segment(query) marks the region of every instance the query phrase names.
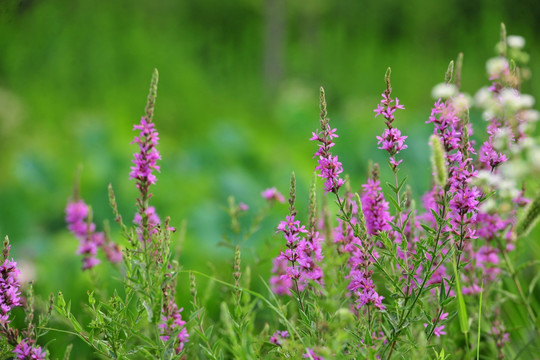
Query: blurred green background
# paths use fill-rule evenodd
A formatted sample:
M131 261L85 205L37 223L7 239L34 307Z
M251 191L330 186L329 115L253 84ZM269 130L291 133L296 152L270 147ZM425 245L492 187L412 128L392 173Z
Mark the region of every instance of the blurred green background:
M224 210L229 194L251 206L245 220L265 204L259 192L274 185L285 195L292 170L298 177L298 208L306 209L307 189L315 163L311 157L317 146L307 140L318 126L318 87L326 88L330 117L340 136L335 149L356 190L364 180L368 159L385 162L385 153L376 149L376 138L384 128L381 119L374 119L372 111L384 89L384 72L391 65L393 92L408 109L399 113L396 124L408 137L409 149L404 152L404 175L415 174L410 182L417 197L426 189L429 179L427 136L433 129L425 123L432 103L430 88L442 81L449 61L464 51L463 90L472 93L487 83L484 61L493 55L501 21L505 23L509 33L526 37L533 76L523 90L536 96L540 85L540 21L540 1L483 0L337 1L312 0L163 1L1 0L0 13L0 235L10 235L15 255L27 275L36 279L40 293L63 290L67 295L85 297L89 279L79 282L80 259L73 254L78 242L65 230L64 207L72 191L76 168L82 164L82 197L93 207L97 223L112 218L107 197L107 183L113 183L121 210L128 223L135 210L136 185L127 178L135 145L129 145L134 135L132 127L142 116L153 67L161 72L155 118L160 137L161 171L152 201L161 216L171 215L174 227L187 220L187 233L180 260L184 268L208 270L211 259L221 259L221 267L231 263L232 253L216 246L227 231L228 217ZM274 208L253 241L276 250L279 244L272 244L275 224L286 214L286 204ZM270 264L262 262L265 277Z

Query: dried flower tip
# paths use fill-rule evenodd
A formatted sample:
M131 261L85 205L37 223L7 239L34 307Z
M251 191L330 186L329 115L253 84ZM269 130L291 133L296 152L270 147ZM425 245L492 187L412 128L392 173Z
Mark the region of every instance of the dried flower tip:
M454 70L454 62L455 61L451 60L445 74L445 83L448 84L451 82L453 76Z
M155 102L157 95L157 91L159 76L158 70L154 69L152 76L151 81L145 112L148 122L152 121L153 117Z
M292 171L290 180L289 197L289 213L294 216L296 213L294 205L295 201L296 188L296 184L295 173L293 172Z
M501 23L500 40L500 41L497 45L497 49L502 56L506 57L507 53L507 35L506 28L504 23Z
M234 265L234 270L233 277L234 277L236 281L236 285L239 286L239 280L241 276L241 254L240 247L236 246L235 250Z
M196 300L197 292L197 287L195 275L192 272L189 273L190 283L190 293L193 299Z
M309 231L312 232L312 233L316 231L317 221L317 213L316 190L316 181L317 177L315 171L313 174L310 190L309 199Z
M359 232L359 237L362 242L366 239L367 235L367 230L365 217L363 212L361 199L358 193L355 193L355 199L357 206L358 211L357 212L357 216Z
M458 55L456 62L454 77L454 83L458 89L461 85L461 76L463 61L463 54L461 51Z
M323 87L321 85L320 90L320 107L321 115L320 113L321 123L321 129L323 129L324 128L325 120L327 116L327 105L325 97L325 92Z
M370 174L372 179L374 180L378 180L379 178L380 171L380 167L378 163L374 163L371 168Z
M444 147L440 138L438 135L433 134L430 138L430 144L432 148L431 159L434 178L436 184L442 187L446 185L448 178L448 172L445 161L445 154Z
M391 91L391 79L390 81L391 75L391 67L388 67L385 73L385 80L387 88L388 94L389 95Z

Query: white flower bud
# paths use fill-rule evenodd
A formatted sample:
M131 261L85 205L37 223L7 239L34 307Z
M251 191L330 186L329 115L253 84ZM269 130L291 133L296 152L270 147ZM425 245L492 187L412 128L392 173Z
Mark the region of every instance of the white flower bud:
M530 108L534 105L535 101L534 97L532 95L526 94L521 94L520 99L522 109L523 108Z
M501 152L507 149L509 141L510 141L512 134L510 129L506 128L502 127L504 128L499 128L495 131L494 136L493 143L494 149L498 151L499 152Z
M494 103L493 95L491 91L490 91L488 87L482 87L482 88L478 90L474 97L474 101L476 106L482 107L485 108L490 107L490 105Z
M500 95L501 103L506 107L515 110L520 108L521 104L520 99L520 95L518 91L514 89L510 88L505 88L501 90Z
M526 122L537 122L540 118L540 114L537 110L533 110L529 109L531 110L524 110L519 113L519 116Z
M460 93L452 99L453 106L455 110L458 115L463 113L468 109L470 108L471 99L471 95L465 94Z
M494 57L496 58L492 58L487 61L486 66L487 71L490 78L497 78L503 73L508 70L509 66L508 61L505 57Z
M497 205L493 198L489 198L483 202L480 206L480 210L485 213L487 213L491 211L492 210L496 210L497 206L495 205Z
M435 99L447 99L457 95L458 91L457 87L456 86L452 84L440 83L435 86L432 90L431 96Z
M496 112L492 109L486 109L482 114L482 118L486 121L490 121L492 119L496 116Z
M525 44L525 40L523 37L515 35L511 35L507 37L507 45L512 48L521 49L523 48Z

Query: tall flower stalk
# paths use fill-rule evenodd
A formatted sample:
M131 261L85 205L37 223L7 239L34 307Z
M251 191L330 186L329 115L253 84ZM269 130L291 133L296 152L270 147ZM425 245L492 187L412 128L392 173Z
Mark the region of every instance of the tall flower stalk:
M334 192L336 195L345 181L338 176L343 172L342 164L338 160L337 155L332 155L331 148L335 145L333 139L338 137L336 128L332 129L329 124L330 119L327 116L327 107L324 90L321 86L320 91L320 129L312 133L311 141L319 141L319 148L313 157L318 159L318 165L315 169L319 171L319 176L325 180L324 184L325 192Z
M143 239L147 239L155 226L155 224L149 222L149 200L152 196L150 190L150 186L156 183L157 179L154 171L159 172L161 167L156 163L161 157L156 147L158 145L159 135L153 122L154 108L157 95L157 90L159 75L156 68L153 73L145 111L145 116L142 116L139 124L134 125L133 130L139 132L132 142L138 145L139 151L135 153L132 161L134 165L131 167L130 178L136 180L136 185L139 190L140 195L137 200L138 212L140 219L139 223Z

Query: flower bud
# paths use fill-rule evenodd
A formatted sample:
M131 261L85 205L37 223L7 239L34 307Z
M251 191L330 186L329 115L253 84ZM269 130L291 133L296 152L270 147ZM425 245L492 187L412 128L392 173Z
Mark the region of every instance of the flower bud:
M443 188L447 182L447 169L445 159L445 153L443 145L439 136L434 134L430 138L430 144L432 148L431 159L435 183Z

